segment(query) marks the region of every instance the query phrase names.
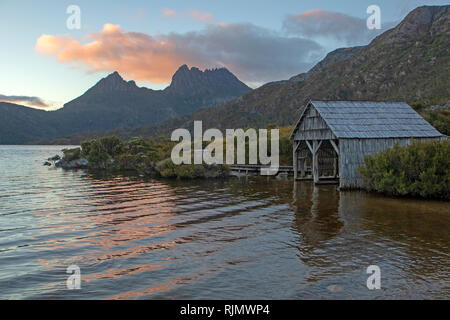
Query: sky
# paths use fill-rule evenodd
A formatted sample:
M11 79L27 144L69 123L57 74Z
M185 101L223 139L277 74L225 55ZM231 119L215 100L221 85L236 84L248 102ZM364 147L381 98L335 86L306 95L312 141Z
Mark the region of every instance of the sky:
M38 3L34 1L0 0L0 37L3 41L0 53L0 100L42 109L53 110L81 95L102 78L115 71L119 72L125 80L135 80L138 85L160 90L169 85L173 73L183 64L200 69L226 67L245 83L254 88L271 81L286 79L308 70L329 52L337 48L368 44L376 36L400 22L410 10L422 5L444 5L450 1L378 0L316 0L312 1L292 0L265 1L259 0L230 0L224 1L210 0L172 1L146 0L124 1L44 0ZM381 30L369 30L366 25L369 5L378 5L381 13ZM66 8L74 4L80 8L80 29L68 29L67 20L71 17Z

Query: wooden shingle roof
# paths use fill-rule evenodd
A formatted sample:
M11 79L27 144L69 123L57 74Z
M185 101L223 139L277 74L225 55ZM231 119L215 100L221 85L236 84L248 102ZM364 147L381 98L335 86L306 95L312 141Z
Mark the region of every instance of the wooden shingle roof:
M329 127L333 132L337 138L399 138L422 137L439 137L443 136L421 116L407 104L403 102L379 102L357 101L309 101L319 113ZM300 118L292 135L294 135L301 120Z

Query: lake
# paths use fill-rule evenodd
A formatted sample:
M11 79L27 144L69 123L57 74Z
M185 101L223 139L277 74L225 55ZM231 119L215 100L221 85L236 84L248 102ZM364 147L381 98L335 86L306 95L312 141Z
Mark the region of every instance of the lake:
M286 178L244 177L221 180L183 181L145 179L131 176L109 176L51 168L41 165L45 159L59 152L64 147L52 146L0 146L0 299L339 299L450 299L450 204L446 202L390 198L363 192L341 192L333 185L315 187L309 182L294 182ZM77 265L81 272L81 290L68 290L65 282L71 274L65 273L69 265ZM369 290L366 285L369 265L377 265L381 272L381 290Z

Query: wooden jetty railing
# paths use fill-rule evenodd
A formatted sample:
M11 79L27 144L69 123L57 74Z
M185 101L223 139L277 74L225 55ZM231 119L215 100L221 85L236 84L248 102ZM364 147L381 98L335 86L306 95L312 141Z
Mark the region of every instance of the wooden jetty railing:
M256 165L232 165L231 164L230 169L232 175L261 175L262 170L266 170L270 168L270 166ZM279 166L279 169L277 174L275 175L293 175L293 167L291 166Z
M246 176L253 175L251 176L261 175L261 171L265 169L269 169L269 166L255 165L230 165L230 174L236 176ZM318 184L334 184L338 182L338 177L330 176L320 176ZM277 175L290 176L294 175L293 166L280 166ZM313 181L312 170L311 166L306 166L306 173L305 177L297 177L296 181L297 180L309 181Z

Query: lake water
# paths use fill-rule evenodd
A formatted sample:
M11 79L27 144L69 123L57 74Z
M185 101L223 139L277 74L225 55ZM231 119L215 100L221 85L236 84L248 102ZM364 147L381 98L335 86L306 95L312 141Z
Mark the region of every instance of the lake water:
M450 206L448 202L395 199L359 192L339 192L334 185L315 187L310 184L272 178L235 178L213 181L178 181L145 179L123 176L100 176L81 171L66 171L42 166L43 160L55 154L63 147L51 146L0 146L0 299L139 299L282 299L341 298L345 299L450 298ZM366 269L369 265L378 265L381 271L381 290L368 290ZM68 265L79 265L81 272L81 290L67 290Z

